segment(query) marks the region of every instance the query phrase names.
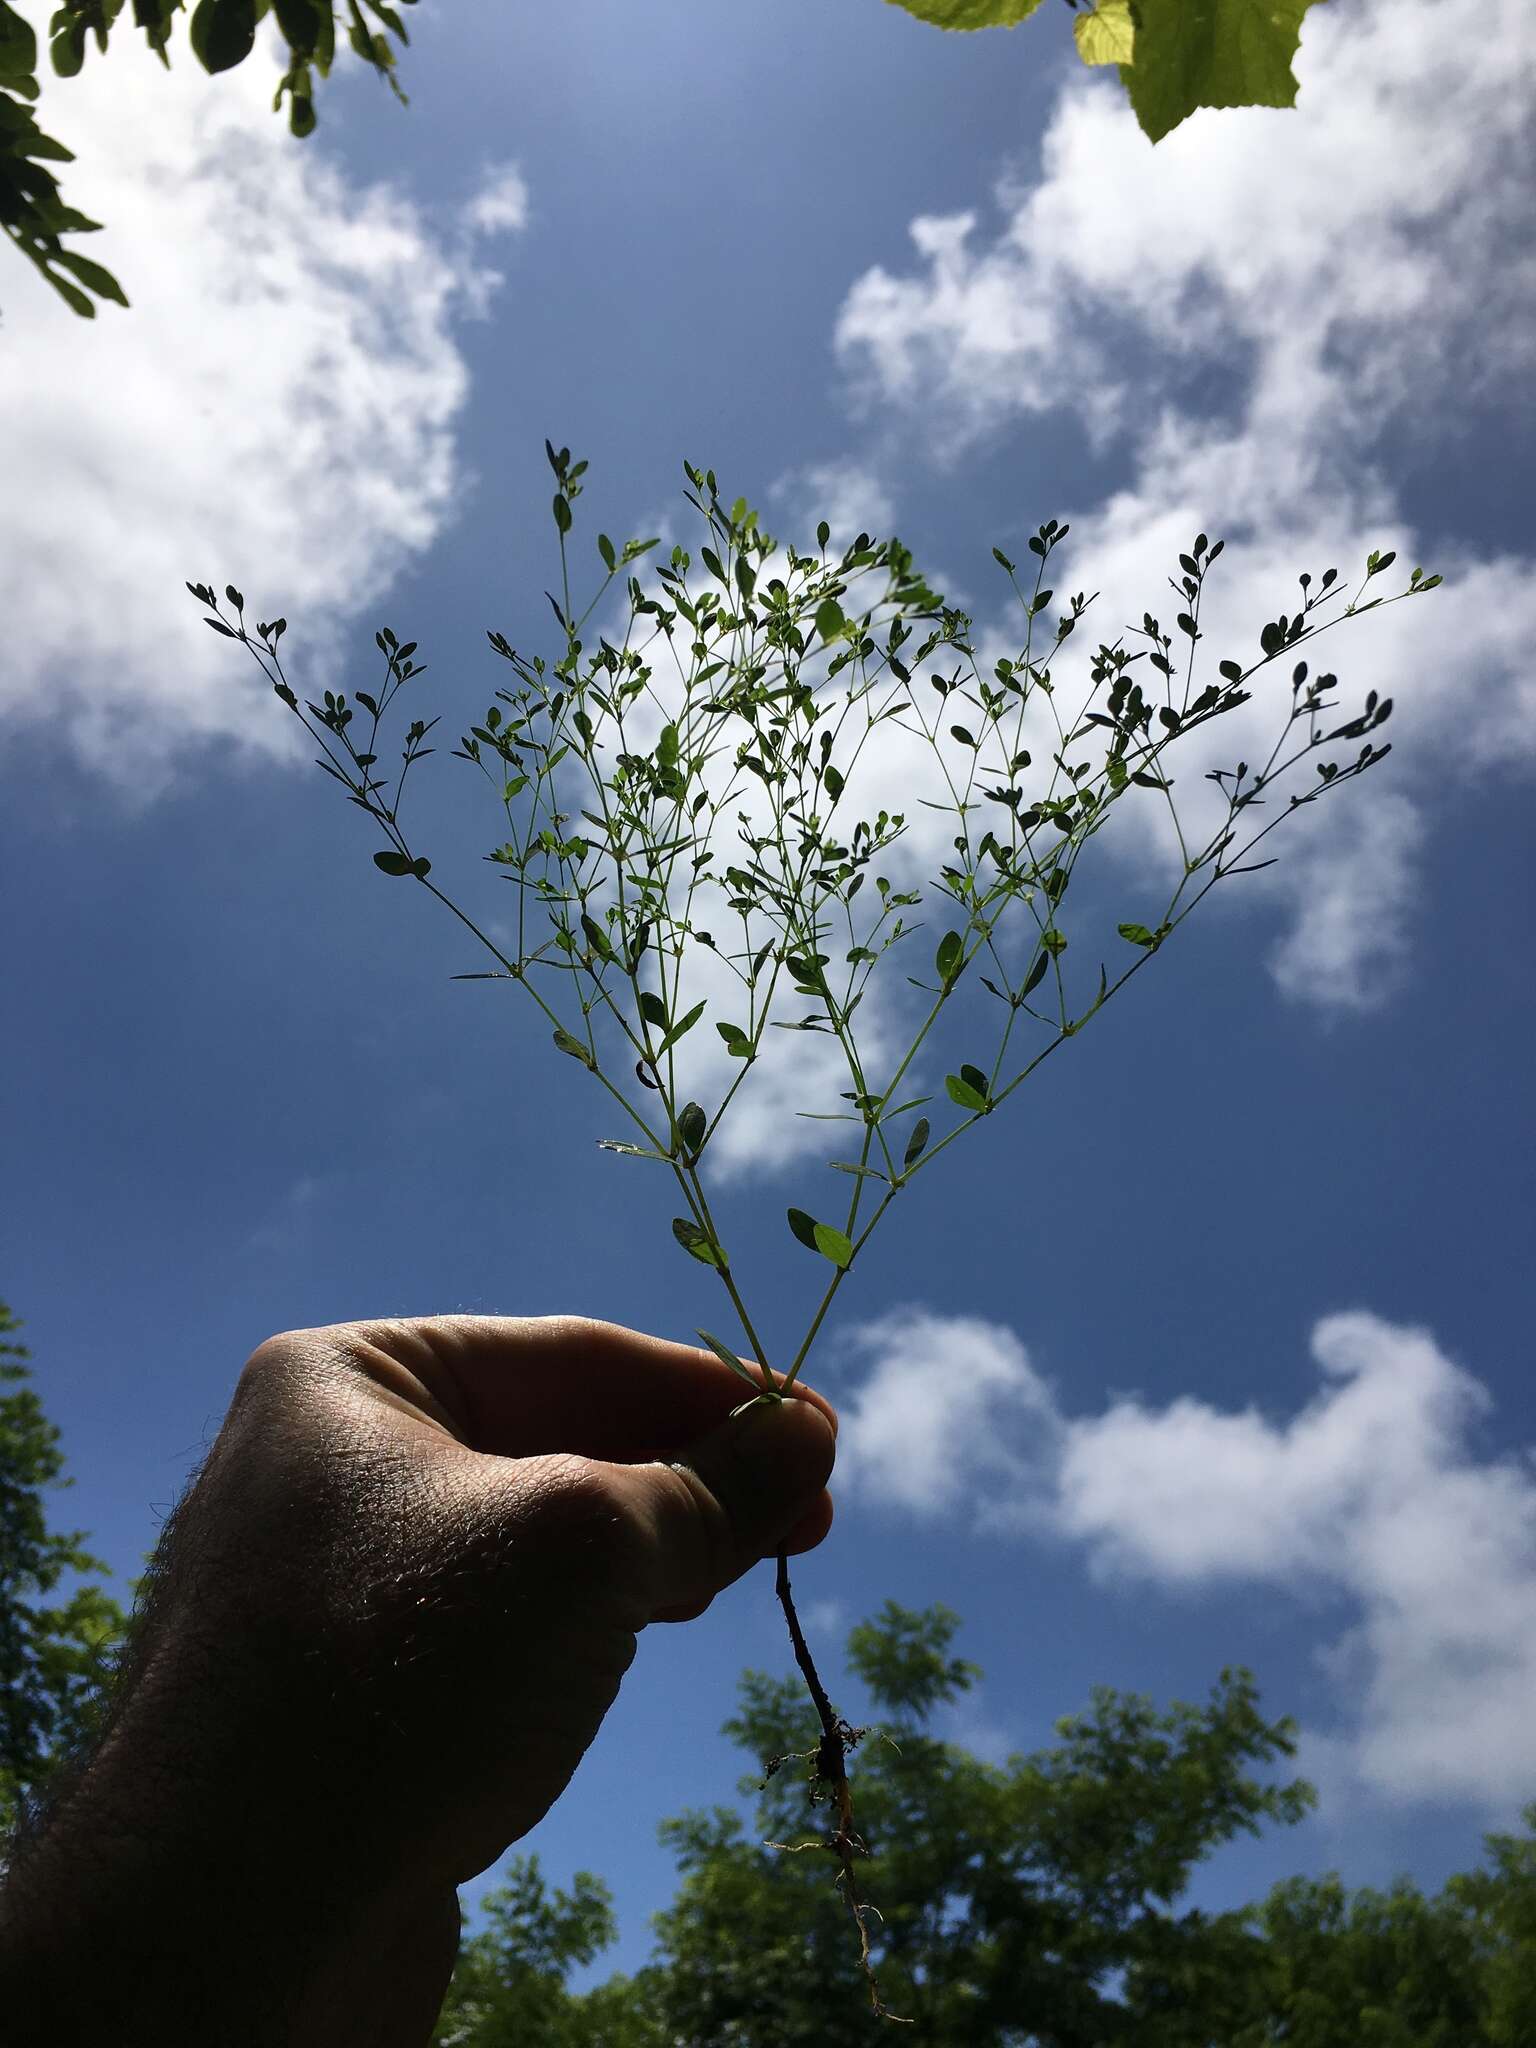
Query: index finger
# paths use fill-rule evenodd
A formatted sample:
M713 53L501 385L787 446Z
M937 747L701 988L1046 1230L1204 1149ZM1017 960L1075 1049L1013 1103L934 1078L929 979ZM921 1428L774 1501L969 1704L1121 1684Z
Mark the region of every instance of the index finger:
M345 1325L329 1334L356 1342L356 1362L369 1371L368 1350L379 1352L418 1380L469 1448L496 1455L527 1456L563 1451L614 1462L646 1462L664 1457L717 1427L748 1395L740 1379L713 1353L591 1319L569 1316L523 1318L455 1315ZM837 1417L830 1403L798 1380L790 1393L816 1405L836 1431Z

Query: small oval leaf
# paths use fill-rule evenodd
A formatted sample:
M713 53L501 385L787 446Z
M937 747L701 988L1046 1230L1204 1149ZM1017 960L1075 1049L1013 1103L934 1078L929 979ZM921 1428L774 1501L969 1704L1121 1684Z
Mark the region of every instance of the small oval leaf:
M595 1071L595 1062L589 1048L562 1027L557 1027L553 1034L553 1040L558 1049L581 1062L590 1071Z

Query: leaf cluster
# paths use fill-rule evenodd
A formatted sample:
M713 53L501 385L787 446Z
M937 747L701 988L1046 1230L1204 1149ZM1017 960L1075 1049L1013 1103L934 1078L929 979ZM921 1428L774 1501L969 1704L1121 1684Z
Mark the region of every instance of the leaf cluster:
M1160 0L1066 0L1075 13L1074 40L1079 58L1089 66L1116 66L1142 130L1155 142L1198 109L1252 106L1290 107L1296 100L1297 84L1291 67L1310 0ZM1042 0L892 0L908 12L943 29L964 31L1014 26L1037 12Z
M76 314L94 318L96 297L127 307L128 300L113 274L65 240L101 226L65 203L49 163L74 161L72 152L39 129L31 105L39 96L37 35L8 0L0 0L0 227ZM287 47L287 62L274 95L274 111L288 99L290 131L303 138L316 128L315 81L329 76L341 26L348 46L404 99L396 77L395 39L403 47L409 40L399 8L388 0L349 0L338 10L327 0L196 0L189 11L188 40L197 62L210 74L233 68L251 54L260 22L270 13ZM125 0L62 0L49 22L49 53L54 74L66 79L80 73L91 45L104 54ZM167 69L176 17L186 10L185 0L132 0L131 21Z
M1087 651L1088 593L1059 596L1048 579L1070 529L1051 519L1029 536L1027 568L994 549L1022 616L1015 651L990 661L978 652L971 619L933 591L902 543L861 534L839 549L822 521L811 549L774 539L745 500L725 501L713 472L684 465L701 542L654 559L658 540L595 538L600 575L585 602L572 599L572 536L588 465L548 443L561 587L546 594L562 642L556 655L525 654L494 629L487 640L512 675L452 751L481 776L502 820L485 862L514 892L501 941L444 892L401 817L405 782L439 720L413 717L387 775L380 754L402 689L420 690L416 644L380 630L381 685L301 702L282 667L283 619L248 629L239 591L189 583L213 630L243 643L321 748L319 765L384 836L375 865L437 897L496 963L462 978L515 982L543 1013L555 1047L593 1077L627 1124L605 1149L667 1172L682 1202L671 1231L682 1251L718 1275L746 1341L699 1334L756 1394L771 1391L764 1350L709 1204L708 1151L777 1031L820 1038L846 1074L841 1109L800 1111L845 1127L851 1142L827 1162L846 1190L837 1210L790 1206L791 1237L822 1262L822 1296L787 1374L793 1379L867 1238L912 1179L998 1107L1147 963L1217 882L1271 863L1248 856L1283 820L1360 777L1390 751L1378 735L1393 706L1374 692L1343 715L1334 673L1312 673L1308 643L1341 618L1393 601L1368 594L1395 558L1373 552L1351 597L1334 570L1305 575L1246 657L1206 658L1201 608L1223 544L1197 534L1169 578L1173 609ZM1151 915L1118 921L1119 961L1071 953L1079 859L1123 804L1164 810L1181 856L1174 887ZM1176 797L1171 764L1192 735L1251 702L1262 681L1277 733L1263 760L1206 771L1221 800L1215 829L1196 833ZM905 1052L873 1056L862 1010L876 975L910 1016ZM913 881L909 809L895 809L894 775L951 838L926 881ZM945 1070L940 1098L922 1076L936 1046L965 1032ZM1416 569L1398 598L1421 596L1440 581Z

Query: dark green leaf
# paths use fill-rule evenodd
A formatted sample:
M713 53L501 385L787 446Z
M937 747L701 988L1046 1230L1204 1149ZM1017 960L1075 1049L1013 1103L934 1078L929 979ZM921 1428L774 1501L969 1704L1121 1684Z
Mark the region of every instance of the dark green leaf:
M1047 952L1042 950L1024 983L1021 994L1028 997L1044 978L1049 969L1051 955Z
M557 1027L553 1034L553 1040L558 1049L581 1062L590 1071L596 1071L596 1063L588 1047L562 1027Z
M815 1234L816 1226L815 1220L807 1212L791 1206L787 1212L788 1222L792 1233L801 1244L813 1251L817 1250Z
M945 1087L950 1099L962 1108L975 1112L985 1111L987 1104L984 1092L959 1075L953 1074L946 1077Z
M189 34L194 53L207 72L218 73L240 64L253 48L257 22L256 0L200 0L192 15Z
M903 1160L903 1169L910 1169L926 1148L930 1131L929 1121L925 1118L920 1118L914 1126L906 1147Z
M614 956L612 944L606 932L589 914L583 913L581 919L582 929L593 951L603 960L612 960Z
M815 619L816 629L823 642L829 642L840 636L846 629L847 621L840 605L835 598L828 597L819 605Z
M684 1249L701 1262L722 1271L727 1270L728 1262L724 1250L700 1226L688 1219L677 1218L672 1221L672 1231L675 1238Z
M951 930L942 938L936 953L935 966L941 983L946 990L952 985L961 970L963 953L963 941L960 932Z
M387 875L398 877L410 875L413 871L413 862L405 855L393 850L377 851L373 856L374 865Z
M677 1118L678 1131L684 1145L689 1153L696 1156L704 1140L707 1124L706 1112L697 1102L688 1102Z
M758 1393L765 1393L764 1376L748 1367L729 1347L709 1332L701 1328L696 1332L709 1349L726 1365Z

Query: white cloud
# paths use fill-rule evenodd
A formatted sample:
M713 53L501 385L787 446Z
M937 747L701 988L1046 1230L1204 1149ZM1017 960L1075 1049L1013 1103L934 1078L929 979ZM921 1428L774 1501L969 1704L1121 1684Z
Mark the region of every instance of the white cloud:
M1536 345L1536 265L1527 231L1536 53L1519 0L1438 0L1411 10L1377 1L1309 14L1299 65L1299 108L1203 114L1151 149L1112 85L1081 78L1064 92L1045 138L1040 179L1002 183L991 228L976 211L912 223L917 263L907 275L871 269L848 292L835 335L859 407L944 460L1012 421L1055 409L1076 413L1097 441L1126 449L1128 481L1104 503L1077 510L1062 582L1102 590L1094 637L1168 606L1163 577L1200 527L1229 542L1212 594L1209 646L1222 653L1252 650L1258 624L1293 606L1297 570L1351 565L1373 545L1394 546L1409 567L1427 546L1405 521L1381 459L1393 437L1445 434L1459 406L1528 373ZM1369 788L1312 809L1257 889L1288 916L1272 965L1286 993L1350 1009L1381 999L1402 974L1414 862L1433 785L1444 777L1529 771L1536 754L1536 690L1527 653L1536 624L1536 577L1527 558L1483 560L1437 543L1430 566L1449 575L1440 593L1357 626L1326 655L1354 692L1373 684L1395 695L1397 760ZM1247 741L1261 714L1216 726L1221 745L1185 769L1223 764L1233 737ZM1139 858L1163 836L1153 830L1124 849Z
M771 496L783 509L789 528L786 538L799 550L809 550L818 521L827 521L834 549L848 547L862 530L878 538L888 535L895 512L892 495L873 470L855 462L830 462L810 465L787 473L773 487Z
M856 1332L854 1349L871 1360L851 1399L841 1401L840 1485L862 1503L907 1514L964 1518L990 1530L1047 1531L1084 1548L1100 1578L1190 1589L1219 1585L1269 1588L1278 1598L1342 1600L1352 1613L1347 1629L1318 1653L1340 1699L1341 1729L1320 1739L1334 1779L1388 1800L1463 1800L1507 1811L1529 1795L1536 1771L1536 1465L1530 1456L1488 1457L1475 1446L1474 1428L1492 1406L1485 1386L1444 1354L1430 1333L1357 1311L1319 1320L1310 1347L1324 1382L1315 1399L1289 1419L1184 1397L1161 1407L1121 1398L1096 1417L1066 1417L1007 1328L914 1311Z
M908 1308L857 1329L845 1341L854 1354L870 1361L855 1394L839 1398L838 1490L925 1519L1032 1498L1061 1425L1049 1390L1036 1375L1018 1338L1006 1328L978 1318L944 1317Z
M302 630L311 684L338 645L338 629L445 527L463 483L452 433L468 385L452 322L482 305L494 277L394 189L348 181L317 141L297 144L270 110L271 72L256 61L212 80L185 58L168 74L127 34L76 80L49 92L45 121L79 156L67 170L70 201L107 224L90 251L117 273L132 303L80 321L20 262L7 263L0 340L0 432L7 450L7 491L0 512L0 598L7 616L7 659L0 683L0 723L50 726L92 766L142 796L159 786L183 752L212 741L276 753L292 745L253 668L202 627L182 580L231 580ZM515 173L498 166L470 208L476 228L499 232L519 225L526 199Z
M516 164L503 164L487 168L481 188L467 209L467 219L476 230L486 233L521 231L528 223L530 199L526 182Z

